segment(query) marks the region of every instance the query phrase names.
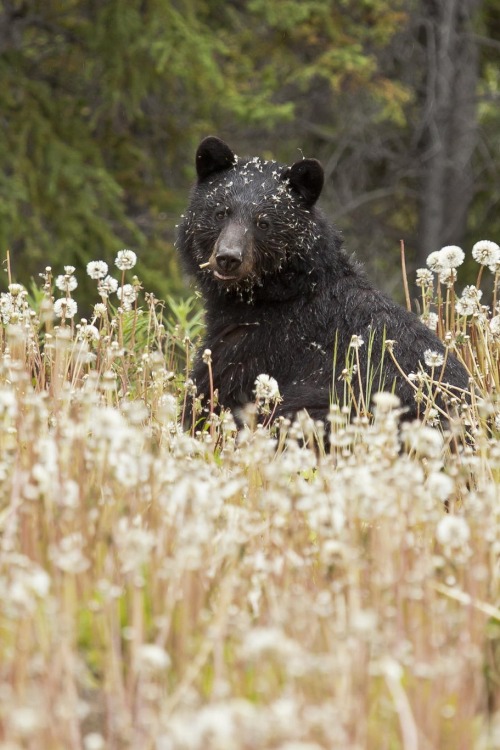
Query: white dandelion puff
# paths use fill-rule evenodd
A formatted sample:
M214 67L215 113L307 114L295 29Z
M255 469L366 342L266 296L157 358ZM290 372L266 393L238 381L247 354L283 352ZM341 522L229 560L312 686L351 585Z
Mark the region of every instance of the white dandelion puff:
M419 268L416 272L416 285L422 287L432 287L433 283L434 275L430 269L424 268Z
M137 658L138 666L140 671L152 673L157 672L162 672L170 666L171 662L169 654L160 646L156 644L141 644L137 650Z
M441 248L439 252L440 259L443 266L449 269L453 269L462 264L465 258L465 253L459 246L452 245Z
M95 318L99 318L103 317L106 313L107 309L105 304L101 303L96 303L93 308L93 313L95 317Z
M25 291L24 287L20 284L16 283L13 283L8 286L9 293L14 297L19 296L17 295L22 295Z
M399 408L401 402L398 396L390 392L386 391L381 391L374 394L372 399L378 411L385 413L392 411Z
M124 286L119 288L116 293L125 310L130 310L133 304L137 298L137 294L136 290L133 285L129 284L125 284Z
M482 240L474 244L472 251L472 257L481 265L496 266L500 261L500 247L497 243L487 240Z
M442 546L457 549L463 547L468 541L470 537L470 529L465 519L459 516L447 515L442 518L437 525L436 530L436 539Z
M83 744L84 750L105 750L106 745L105 741L103 737L100 733L92 732L84 736L83 740Z
M52 545L49 550L49 558L53 561L54 565L65 572L75 574L83 572L88 569L90 563L84 554L84 540L81 533L73 533L61 539L57 545Z
M473 285L468 285L463 289L462 296L465 298L472 299L479 303L483 293L480 289Z
M80 333L81 337L90 341L98 341L100 338L100 334L98 329L95 325L86 324L81 326Z
M405 426L405 439L411 450L414 450L417 454L431 458L435 458L440 456L443 446L443 438L441 433L436 429L423 425L419 422L415 422Z
M58 299L54 303L54 313L57 317L64 318L73 318L77 311L77 303L72 298L66 297Z
M463 316L471 315L479 311L481 296L482 298L482 290L478 289L473 285L468 285L463 290L461 298L456 301L455 308L459 315L465 315Z
M435 251L430 253L426 260L426 263L429 269L435 273L441 272L445 267L443 264L443 260L441 256L439 251Z
M433 368L437 367L441 367L444 363L444 357L442 353L434 351L430 349L426 349L424 353L424 361L427 366Z
M429 312L422 315L421 320L430 330L435 331L437 330L438 321L439 319L437 314L433 312Z
M106 297L111 294L117 291L119 284L118 280L113 277L109 275L103 279L99 282L98 287L98 292L101 296Z
M495 315L489 322L489 326L490 332L495 340L500 340L500 315Z
M358 349L362 347L364 343L364 341L361 336L357 335L353 335L352 334L351 339L349 346L354 349Z
M257 399L268 402L275 401L280 399L280 393L277 381L272 377L266 374L260 374L255 381L255 394Z
M62 291L69 293L77 288L78 284L76 277L72 275L60 275L56 277L55 283L56 287Z
M452 494L455 486L451 477L441 472L432 472L429 476L426 482L426 486L432 497L444 503Z
M137 257L135 252L131 250L127 249L123 249L118 252L115 261L115 265L121 270L129 270L134 267L137 261Z
M473 315L477 310L477 306L473 300L467 299L458 299L455 305L456 312L460 315L465 316Z
M123 573L138 572L141 568L148 560L156 542L155 538L152 532L142 528L142 519L138 516L131 520L127 518L120 519L117 525L114 537L117 547Z
M100 261L92 261L88 263L86 269L88 274L92 279L97 280L104 279L108 272L108 265L106 262L98 260Z
M457 278L457 272L455 268L451 267L450 268L446 268L439 272L439 282L442 284L453 285Z

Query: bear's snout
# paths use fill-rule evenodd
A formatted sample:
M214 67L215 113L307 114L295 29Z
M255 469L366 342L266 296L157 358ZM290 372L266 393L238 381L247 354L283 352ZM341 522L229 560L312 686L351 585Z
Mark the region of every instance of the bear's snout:
M215 276L221 280L238 280L245 276L250 270L244 261L249 259L248 237L244 226L235 222L230 222L223 230L219 236L211 260L211 266Z

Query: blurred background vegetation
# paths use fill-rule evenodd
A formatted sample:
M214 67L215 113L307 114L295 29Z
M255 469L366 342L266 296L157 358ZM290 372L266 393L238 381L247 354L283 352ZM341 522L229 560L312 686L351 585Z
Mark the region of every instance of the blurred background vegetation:
M58 274L66 263L81 267L92 258L112 261L117 250L129 246L141 257L138 273L146 288L161 297L185 292L174 250L175 228L194 176L194 152L200 138L211 133L225 138L239 154L271 156L289 164L304 155L320 158L328 176L321 206L343 231L348 249L367 262L376 281L396 297L400 296L399 239L405 239L410 270L423 264L427 254L446 244L460 244L467 250L475 240L500 238L500 0L218 0L0 0L0 249L3 259L10 248L14 278L26 284L49 264Z

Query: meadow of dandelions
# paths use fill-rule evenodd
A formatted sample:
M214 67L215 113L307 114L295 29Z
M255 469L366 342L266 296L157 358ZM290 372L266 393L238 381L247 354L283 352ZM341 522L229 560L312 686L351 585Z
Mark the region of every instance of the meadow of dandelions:
M433 403L425 403L430 379L439 382L443 356L428 349L420 372L408 374L425 406L423 422L400 426L398 400L390 393L376 394L369 404L332 404L330 443L322 442L323 429L301 414L296 423L272 422L280 386L265 372L256 380L255 403L246 410L247 426L237 435L232 415L214 413L202 429L179 427L188 399L197 394L188 372L201 321L192 302L163 304L141 288L132 250L120 250L113 267L98 259L85 268L46 269L36 291L9 277L0 305L0 750L391 750L488 750L500 747L500 431L499 384L500 310L497 298L500 267L500 248L483 240L471 249L478 279L464 288L456 278L465 253L454 245L430 254L426 269L418 269L419 313L467 367L472 379L469 399L455 405L457 418L443 425ZM82 314L78 302L78 280L86 271L96 285L96 303ZM355 336L343 374L347 389L356 372L356 352L368 343ZM398 342L385 342L396 359Z

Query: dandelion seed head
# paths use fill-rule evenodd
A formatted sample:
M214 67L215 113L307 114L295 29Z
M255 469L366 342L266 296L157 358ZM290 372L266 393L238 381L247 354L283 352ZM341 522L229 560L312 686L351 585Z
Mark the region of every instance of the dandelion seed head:
M499 259L495 262L488 265L488 267L491 273L495 275L500 272L500 256Z
M288 658L297 652L298 644L288 638L280 628L270 627L255 627L247 633L241 648L242 657L252 660L257 660L274 656L280 658Z
M482 290L478 289L473 285L468 285L463 289L461 298L457 300L455 307L459 315L472 315L478 312L480 308L480 302L482 295Z
M17 413L17 401L15 393L11 388L6 388L2 387L0 390L0 416L7 416L11 418L15 417Z
M404 671L400 663L393 658L388 656L383 658L380 663L381 670L388 679L393 682L400 682L404 675Z
M60 275L56 277L55 284L58 289L67 293L67 294L77 288L78 284L76 277L72 275Z
M455 486L452 478L446 474L439 472L433 472L429 474L426 483L426 487L432 497L444 503L452 494Z
M67 573L76 574L86 571L90 567L90 562L84 554L84 540L82 534L78 532L62 538L57 545L52 545L49 550L49 556L55 566Z
M465 257L465 253L459 246L451 245L440 249L439 254L442 265L449 269L454 269L463 263Z
M492 317L489 322L489 326L490 332L495 340L500 340L500 315L495 315L497 316Z
M86 324L81 326L79 332L79 336L84 339L90 341L98 341L100 338L100 334L98 329L95 325Z
M475 285L468 285L463 289L462 296L463 298L470 299L475 301L479 303L480 300L483 294L482 290L478 289Z
M0 314L3 324L7 325L16 311L16 309L13 298L10 294L2 293L0 296Z
M5 564L9 564L8 574L4 577L0 575L0 590L4 606L13 617L22 617L34 612L37 605L37 601L46 598L49 592L51 583L50 578L46 571L28 558L23 555L16 554L8 555L4 554Z
M443 264L443 260L441 256L439 251L435 251L430 253L426 260L426 263L428 267L432 272L437 273L441 272L445 267Z
M427 258L426 263L430 270L440 275L440 280L442 280L442 274L455 268L462 264L465 257L463 250L459 246L449 245L451 246L446 246L437 251L432 252Z
M84 750L105 750L106 744L104 738L100 733L92 732L85 735L83 739L83 744Z
M116 292L119 299L125 310L130 310L133 304L137 298L137 294L136 290L134 286L130 284L126 284L122 287L119 287Z
M102 297L106 297L113 293L117 291L119 284L118 280L113 277L109 275L99 281L98 288L98 292Z
M98 303L94 305L93 309L93 313L96 318L100 318L106 315L107 309L106 305L103 303Z
M445 515L439 522L436 528L436 539L443 547L454 548L460 548L466 544L470 537L470 529L466 521L463 517L452 515Z
M444 355L438 352L434 351L430 349L424 350L424 361L427 366L433 368L437 367L441 367L444 363Z
M139 572L141 568L148 560L151 552L155 544L155 536L150 532L142 527L142 520L139 516L133 519L123 518L119 520L114 536L118 548L118 552L121 562L122 572L126 573L135 572Z
M128 270L134 267L137 261L137 257L135 252L131 250L127 249L123 249L118 252L115 261L115 265L121 270Z
M274 378L266 374L261 374L256 378L255 385L255 394L257 399L267 402L277 401L281 398L278 383Z
M21 707L16 707L8 714L8 723L15 732L25 738L29 738L41 729L43 722L40 712L35 708L27 706L19 706Z
M456 301L455 306L456 312L460 315L465 316L469 316L474 314L477 310L477 304L472 299L463 298Z
M476 243L475 243L472 249L472 256L479 264L496 267L500 262L500 247L497 243L487 240L482 240Z
M73 299L68 297L64 297L59 299L54 302L54 313L57 317L64 318L73 318L77 312L77 303Z
M352 334L351 339L349 346L354 349L358 349L362 347L364 345L364 341L361 336L357 335L353 335Z
M433 312L429 312L421 316L421 320L430 330L435 331L437 330L437 326L438 324L439 318L437 314Z
M381 391L374 394L373 401L377 409L383 412L389 412L399 408L401 402L400 401L399 397L394 394L387 391Z
M92 279L97 280L104 279L108 273L108 264L103 261L100 260L96 261L90 261L86 267L87 273Z
M409 424L404 424L404 438L411 450L415 451L418 455L430 458L438 458L441 454L443 447L443 436L438 430L431 427L426 426L419 422L414 422Z
M154 644L141 644L137 650L137 661L139 670L145 672L152 673L161 672L169 668L171 664L171 660L169 655L161 646Z
M446 268L439 273L439 282L442 284L446 284L452 287L457 278L457 272L455 268Z
M8 287L9 292L12 297L17 297L17 296L25 294L26 292L25 288L20 284L16 283L11 283Z
M416 270L416 285L422 287L432 287L434 278L434 275L430 269L421 268Z
M165 423L176 423L178 407L177 400L172 394L163 394L159 399L157 411L157 417Z

